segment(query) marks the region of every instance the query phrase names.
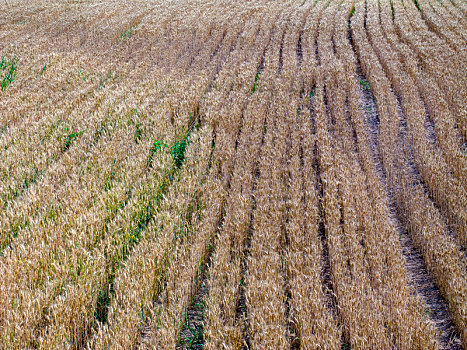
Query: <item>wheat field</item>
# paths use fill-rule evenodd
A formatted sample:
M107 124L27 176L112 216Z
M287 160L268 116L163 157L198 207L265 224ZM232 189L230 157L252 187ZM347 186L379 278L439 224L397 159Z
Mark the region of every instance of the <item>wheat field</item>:
M274 350L291 349L467 349L467 2L461 0L37 0L0 0L0 349L139 349Z

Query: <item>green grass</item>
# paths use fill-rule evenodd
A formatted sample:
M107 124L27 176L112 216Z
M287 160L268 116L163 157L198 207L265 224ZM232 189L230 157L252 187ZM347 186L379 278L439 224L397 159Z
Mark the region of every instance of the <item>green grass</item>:
M155 140L152 146L149 151L149 155L147 160L149 167L152 167L152 161L153 159L155 154L163 147L169 148L168 147L168 145L159 140Z
M259 79L260 73L261 72L257 72L255 78L255 79L252 90L252 94L255 93L255 92L257 88L257 84Z
M197 329L189 325L186 325L186 329L188 329L190 333L190 334L187 339L188 343L188 349L193 349L197 346L202 346L203 344L204 332L202 328L201 327L197 328Z
M186 149L189 142L190 132L186 132L181 135L179 139L175 141L172 145L168 145L159 140L155 140L152 146L149 151L148 163L150 167L155 154L163 148L169 149L172 156L173 162L173 169L179 169L184 161Z
M413 0L414 3L419 11L421 12L421 10L418 0Z
M141 199L141 207L132 216L131 221L134 225L130 231L124 234L123 241L123 245L112 259L109 275L98 295L97 302L94 312L94 316L96 320L103 324L107 323L108 313L112 295L114 294L114 281L118 271L123 262L128 258L135 245L139 243L143 232L159 209L163 199L185 159L185 154L187 146L189 142L190 131L182 133L179 139L175 141L173 145L169 146L161 141L157 140L152 144L148 161L151 163L154 155L163 148L169 148L172 156L172 165L162 177L155 195L149 200L144 195Z
M363 88L363 89L367 91L370 90L370 82L365 79L361 79L360 78L359 83Z
M310 99L313 99L316 93L316 86L313 86L310 92Z
M138 25L133 25L127 30L123 32L120 36L120 41L123 41L129 38L135 33L137 26Z
M40 75L44 75L45 72L47 68L47 63L42 67Z
M173 160L173 166L177 169L178 169L182 166L183 162L184 162L186 149L189 142L189 138L190 134L188 131L187 133L182 135L179 140L176 141L172 146L170 152L172 154Z
M4 91L8 85L12 84L16 77L17 62L16 59L10 60L2 56L0 63L0 78L1 82L0 85L1 91Z
M350 18L354 15L355 11L355 5L354 5L351 10L349 17Z
M194 349L202 347L204 343L204 328L201 323L194 326L190 323L188 316L188 312L186 312L185 317L185 321L183 325L181 330L181 334L185 334L180 340L179 342L186 345L188 349ZM203 316L206 308L206 300L198 300L193 300L191 305L190 310L199 312Z
M65 137L65 141L63 146L62 149L63 152L67 151L70 147L73 142L74 142L76 138L82 135L87 131L85 130L81 130L83 131L74 132L69 134ZM65 131L68 131L68 128L65 128Z

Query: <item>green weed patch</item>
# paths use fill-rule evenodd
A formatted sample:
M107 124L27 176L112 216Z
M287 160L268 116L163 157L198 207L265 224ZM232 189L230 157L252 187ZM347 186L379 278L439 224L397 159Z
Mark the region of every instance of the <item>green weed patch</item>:
M0 63L0 78L1 82L0 85L1 91L4 91L8 85L12 84L16 77L17 62L16 59L10 60L4 57L2 57Z

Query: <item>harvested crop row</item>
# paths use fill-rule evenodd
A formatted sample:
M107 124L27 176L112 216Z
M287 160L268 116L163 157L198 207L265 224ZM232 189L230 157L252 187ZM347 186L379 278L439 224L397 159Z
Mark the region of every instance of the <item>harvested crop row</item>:
M380 24L384 35L390 44L390 48L397 53L405 70L413 79L424 102L430 118L434 125L434 131L437 143L443 151L446 161L454 175L465 188L466 176L463 170L466 166L467 162L461 151L462 142L462 138L457 128L455 119L449 109L449 107L435 81L420 68L418 58L410 49L407 45L399 40L392 20L391 8L380 3L379 9Z
M465 254L467 217L465 98L466 29L465 4L458 0L351 0L223 1L219 0L51 1L5 0L0 18L0 257L0 348L8 349L244 349L351 348L456 349L467 346L467 275Z
M385 295L391 301L383 304L385 309L384 315L389 321L390 329L394 336L396 344L401 347L407 346L424 348L428 344L435 345L434 329L429 325L417 300L411 296L410 286L399 244L397 231L389 219L389 210L386 198L384 196L385 191L381 183L369 147L369 141L362 122L362 112L359 105L356 71L356 59L347 38L348 20L352 8L352 4L340 7L334 39L336 43L337 54L342 58L346 69L345 75L339 79L345 82L350 112L350 119L355 131L355 139L351 138L344 143L356 143L356 148L347 148L359 150L352 155L352 159L358 159L365 173L366 180L354 181L356 187L363 184L363 188L352 190L360 194L356 207L359 220L367 231L365 243L367 250L372 279L372 284L379 294ZM359 170L354 168L354 173L359 175ZM381 262L386 261L385 268ZM345 135L351 135L350 131Z
M384 68L394 87L395 91L401 98L401 105L407 124L407 136L413 149L415 165L420 172L421 177L425 183L434 202L440 206L448 221L458 234L460 242L464 245L467 241L467 213L463 210L467 205L467 194L456 178L452 177L448 167L438 149L431 146L427 138L425 130L425 106L417 93L417 89L412 80L403 73L400 62L389 48L378 24L379 13L375 4L368 4L367 26L368 36Z
M327 80L335 85L329 83L326 87L328 103L334 105L334 109L336 137L335 142L341 145L343 154L352 155L354 165L348 164L341 172L346 173L346 169L350 167L352 174L358 178L351 182L351 187L364 186L346 191L342 189L342 193L360 193L360 199L356 201L355 213L359 213L351 222L356 219L360 227L368 232L363 244L366 248L366 260L371 273L370 279L375 295L384 294L392 300L389 304L381 306L381 312L388 321L389 332L394 335L395 340L399 346L417 346L422 348L428 344L430 339L434 347L434 330L427 326L426 322L415 300L411 299L408 287L401 254L393 254L401 251L396 239L397 233L387 220L372 222L369 218L382 218L387 217L388 210L380 193L385 192L380 188L373 161L370 157L366 135L363 128L359 107L355 73L357 64L352 59L354 55L347 40L347 20L353 6L350 4L339 7L333 38L337 52L342 59L346 70L345 74L338 66L333 72L333 64L337 61L329 45L328 51L321 54L325 64L324 69L335 78ZM346 86L348 97L340 97L334 86ZM365 170L367 179L362 178L362 173L354 163L359 157ZM344 99L348 101L350 108L350 123L344 115ZM351 230L351 226L346 226L345 216L354 217L349 207L349 211L344 210L344 231ZM383 271L380 261L392 262L388 266L391 272L386 275ZM393 318L394 312L393 308L405 315L398 318ZM378 211L370 215L371 208L378 208ZM387 249L389 241L396 249ZM356 131L355 137L352 136L354 126ZM344 200L344 203L351 203L353 200ZM371 182L367 187L364 185L367 181ZM351 174L347 174L344 179L349 178ZM378 242L387 242L383 246ZM417 334L419 329L426 329ZM350 337L354 336L350 331ZM331 65L328 69L326 64Z
M95 121L90 118L89 123L83 123L81 116L91 114L99 107L100 99L103 94L98 91L104 86L104 82L94 76L95 83L86 83L77 75L71 74L66 76L66 80L70 80L69 84L63 83L64 88L70 89L70 93L63 92L61 86L49 86L43 88L52 90L55 92L48 100L39 94L33 101L25 103L6 102L18 106L24 105L26 110L13 114L9 112L7 107L5 116L8 116L8 124L4 125L5 131L2 135L1 146L4 152L0 165L2 172L3 182L0 195L2 207L6 207L9 201L16 198L24 188L28 187L33 179L41 174L50 164L58 159L71 145L74 140L73 136L83 130L91 132ZM16 98L28 100L35 95L26 93ZM70 65L70 60L64 60L64 64ZM15 114L19 120L15 121Z
M186 155L186 163L177 176L178 180L173 184L154 219L146 229L141 240L129 259L117 273L112 291L107 324L103 324L98 334L91 344L95 348L135 348L141 340L140 337L144 327L154 316L154 304L167 281L173 273L174 255L182 243L185 250L191 244L190 234L198 235L199 225L195 224L199 216L211 224L210 217L216 217L216 206L206 206L207 202L202 198L210 194L203 187L208 186L204 179L210 158L211 137L209 128L204 127L200 131L192 135ZM209 208L213 214L201 215L199 211L203 207ZM182 266L193 267L190 263ZM180 213L173 217L173 212ZM154 324L159 324L153 319Z
M36 236L37 245L41 246L48 251L57 253L51 255L35 254L35 250L28 253L29 257L29 264L9 270L16 273L11 275L15 280L14 284L9 283L9 288L16 286L22 290L22 295L26 292L25 287L29 285L31 296L35 295L37 286L43 291L42 281L47 282L52 287L45 289L44 297L49 296L45 299L39 299L37 295L33 298L45 301L61 292L61 288L51 288L56 285L64 285L68 278L74 275L78 278L82 269L77 262L85 258L87 250L92 251L95 244L100 244L101 234L109 231L110 223L118 212L119 207L125 206L130 198L124 185L131 183L137 188L138 178L146 172L148 150L144 142L136 147L126 156L136 155L140 152L139 162L127 163L137 167L132 171L125 166L114 169L121 171L121 174L125 174L120 183L112 184L107 194L108 198L105 202L98 202L83 212L79 216L73 215L72 206L62 213L56 205L52 208L54 215L47 220L32 226L29 230L36 229L30 233L38 232L34 235L24 233L21 237L27 238L27 243L15 242L15 249L8 252L8 260L4 259L4 269L8 267L7 263L10 259L13 264L20 261L13 257L23 254L26 247L33 247L31 241ZM35 274L25 273L21 275L33 280L24 285L21 281L16 274L25 269L30 268L36 271ZM60 231L61 222L75 223L74 229L67 232ZM127 137L117 139L123 141L128 140L126 144L131 145L134 135L134 131L128 128ZM84 225L93 217L95 221L91 227ZM76 232L81 232L84 236L77 242ZM79 196L74 200L78 207L82 206ZM62 262L55 268L51 269L53 261ZM108 155L104 152L100 161L107 159ZM31 310L25 310L32 322ZM139 201L138 195L134 195L132 202ZM122 156L129 151L122 147L118 147L124 152ZM82 248L75 250L75 241ZM35 267L36 263L43 267L39 270ZM12 292L12 294L3 294L13 297L17 294ZM64 192L71 196L75 192ZM35 317L41 317L41 313L37 313ZM15 340L22 340L18 335ZM156 160L153 160L154 166L156 166ZM5 278L5 283L10 280ZM63 189L69 191L69 187ZM76 267L70 269L71 265ZM41 303L37 305L42 308ZM99 170L99 166L94 169Z
M245 241L250 222L250 213L253 203L251 197L255 182L254 177L255 165L262 140L262 129L267 112L270 93L268 88L272 82L271 78L272 72L277 71L279 67L279 60L273 54L279 52L282 31L277 28L273 32L273 37L265 42L258 38L262 44L266 43L260 68L265 70L258 70L251 93L253 93L252 99L246 109L240 140L237 150L239 156L230 182L231 200L226 205L226 211L225 220L213 258L212 268L210 270L210 290L207 304L206 321L206 348L217 348L223 344L236 348L240 346L242 339L242 327L237 323L236 314L237 301L240 295L241 266ZM219 312L221 308L227 311L224 317L219 317ZM268 117L265 126L266 129L271 122ZM231 239L235 242L233 249L229 243ZM274 21L269 21L271 30ZM227 286L222 282L227 280ZM229 297L223 297L227 292ZM219 147L216 141L216 148ZM271 44L267 46L270 40Z
M186 320L187 312L199 287L201 276L205 268L220 221L222 212L222 204L224 200L223 192L218 180L210 176L208 182L202 206L210 205L200 214L200 220L195 216L192 223L194 231L183 240L183 244L175 251L173 260L170 262L166 277L165 287L161 292L154 309L154 318L149 331L150 337L144 341L149 347L164 348L176 348L180 338L180 332Z
M369 278L364 269L364 261L363 248L359 243L358 236L362 234L356 231L357 227L356 213L351 206L352 202L347 203L342 196L351 196L346 187L339 189L340 181L350 181L344 175L350 175L347 166L338 165L331 154L334 147L328 130L324 102L324 89L323 82L318 75L315 99L315 103L317 134L317 145L319 170L324 192L323 203L325 219L326 238L329 248L329 256L331 265L331 277L339 311L339 316L344 328L344 337L351 347L389 347L389 340L384 329L381 304L374 299ZM337 176L340 171L344 172L343 179ZM348 259L352 254L352 261Z
M254 98L250 103L245 112L243 125L237 150L238 156L232 177L229 194L225 208L225 217L212 259L212 265L209 271L209 293L206 312L206 349L218 349L221 344L232 347L239 348L241 341L241 327L235 324L235 312L239 290L238 291L241 275L240 267L245 236L249 228L251 211L253 203L252 198L253 193L255 165L260 151L263 128L267 106L269 92L262 92L260 83L259 90L255 92ZM223 316L219 313L220 307L225 311ZM231 252L231 239L234 245L234 251Z
M290 168L291 179L289 204L289 221L287 225L287 235L289 243L288 260L288 281L290 288L290 317L296 331L300 347L304 349L312 349L316 347L326 347L332 349L339 349L342 335L336 321L326 307L326 299L321 287L321 262L322 248L318 236L318 198L315 192L316 184L316 175L313 164L314 143L310 136L312 132L308 113L304 112L300 121L300 130L296 129L292 132L292 158ZM302 167L299 154L303 154L303 165Z
M362 66L364 72L373 83L372 87L378 106L378 113L381 122L380 127L379 148L389 185L394 194L398 207L398 213L403 218L416 246L425 258L426 265L435 278L440 289L447 301L454 320L459 330L466 329L463 325L465 321L463 309L465 305L466 292L465 269L461 261L459 249L449 236L440 215L427 198L422 187L412 179L406 164L407 160L406 155L402 160L400 156L407 152L392 140L399 140L399 121L392 116L398 115L397 102L390 88L390 84L384 74L381 66L377 63L377 59L362 31L363 15L363 4L359 3L352 21L352 34Z
M190 130L188 126L181 129L173 128L179 136L175 139L175 143L171 148L172 157L165 165L157 165L158 155L154 154L151 164L157 169L155 173L156 179L142 177L136 181L138 191L134 193L123 210L116 217L108 227L108 232L104 239L94 250L96 256L106 256L107 261L104 265L95 261L90 265L89 274L83 274L81 282L69 287L74 291L63 300L57 302L56 310L53 310L55 324L51 325L48 329L51 340L57 340L61 342L60 337L76 340L76 335L80 336L79 330L84 330L94 322L94 315L100 322L105 322L107 315L107 307L104 300L99 300L99 295L106 295L111 287L116 273L121 263L131 254L133 247L139 243L140 236L158 209L158 203L163 200L164 194L169 188L178 169L183 163L183 156ZM181 117L186 116L186 125L190 125L192 111L199 102L199 98L208 83L202 79L192 82L192 86L184 87L192 91L191 100L185 100L185 105L180 107ZM75 303L81 305L86 310L85 317L81 318L77 315L68 314L64 321L62 317L67 306ZM104 271L100 278L91 279L90 276L96 276L92 270L102 271L103 267ZM96 293L84 293L85 288L92 288ZM54 327L63 329L64 333L54 331ZM64 328L62 324L73 325L70 329ZM143 154L142 162L147 161ZM144 169L144 165L140 163L140 167ZM73 324L74 321L83 323Z
M115 208L116 208L121 204L125 204L126 200L125 198L123 201L121 201L117 202ZM171 113L166 113L169 112L171 111L164 112L163 109L159 115L163 116ZM181 100L176 96L174 96L174 100ZM116 149L120 149L123 150L126 148L124 147L122 148L120 147ZM97 213L97 214L99 213L95 211L97 210L93 210L92 213ZM111 213L110 220L114 214L115 213ZM167 106L170 108L172 108L172 106L170 105ZM181 91L185 90L187 89L182 88ZM101 215L96 215L96 217L99 217ZM117 138L118 141L121 138ZM107 204L105 208L106 210L107 208ZM89 216L94 216L92 215L86 215ZM130 183L132 182L130 181L129 181ZM189 113L192 114L194 113ZM177 122L178 124L178 119ZM196 109L195 107L194 109ZM158 138L157 136L156 138ZM121 187L120 185L119 187ZM156 130L157 132L157 129Z
M465 34L462 30L462 24L450 16L450 15L442 6L429 1L428 2L422 1L419 4L421 16L426 23L429 29L443 39L450 45L452 49L461 54L465 52L466 38Z
M432 33L430 33L424 24L416 20L417 26L412 29L413 21L409 19L419 19L419 14L416 8L410 8L409 12L400 1L394 1L393 6L396 30L401 39L409 45L421 59L422 65L426 71L438 84L445 95L453 114L457 119L458 126L464 138L467 139L467 130L465 120L465 113L461 99L466 93L464 87L459 86L458 81L465 80L466 73L462 69L464 57L458 55L444 43ZM423 44L429 40L431 45Z
M283 170L286 166L285 159L286 152L287 127L283 127L282 121L285 116L281 112L281 108L277 109L278 99L274 99L270 114L272 117L267 129L261 156L260 174L257 188L255 192L256 204L255 217L253 223L253 230L247 260L247 272L245 280L246 289L245 294L248 323L250 349L283 349L290 348L290 342L287 330L287 321L285 311L286 294L284 276L282 270L283 258L281 245L285 244L282 228L285 217L285 204L284 197L285 185L282 174Z

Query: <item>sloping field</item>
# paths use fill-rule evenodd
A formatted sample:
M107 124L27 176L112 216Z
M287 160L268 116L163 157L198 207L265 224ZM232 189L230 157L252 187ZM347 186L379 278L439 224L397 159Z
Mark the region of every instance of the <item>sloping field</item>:
M0 0L0 349L458 349L467 348L467 3L463 0L248 0L122 0Z

